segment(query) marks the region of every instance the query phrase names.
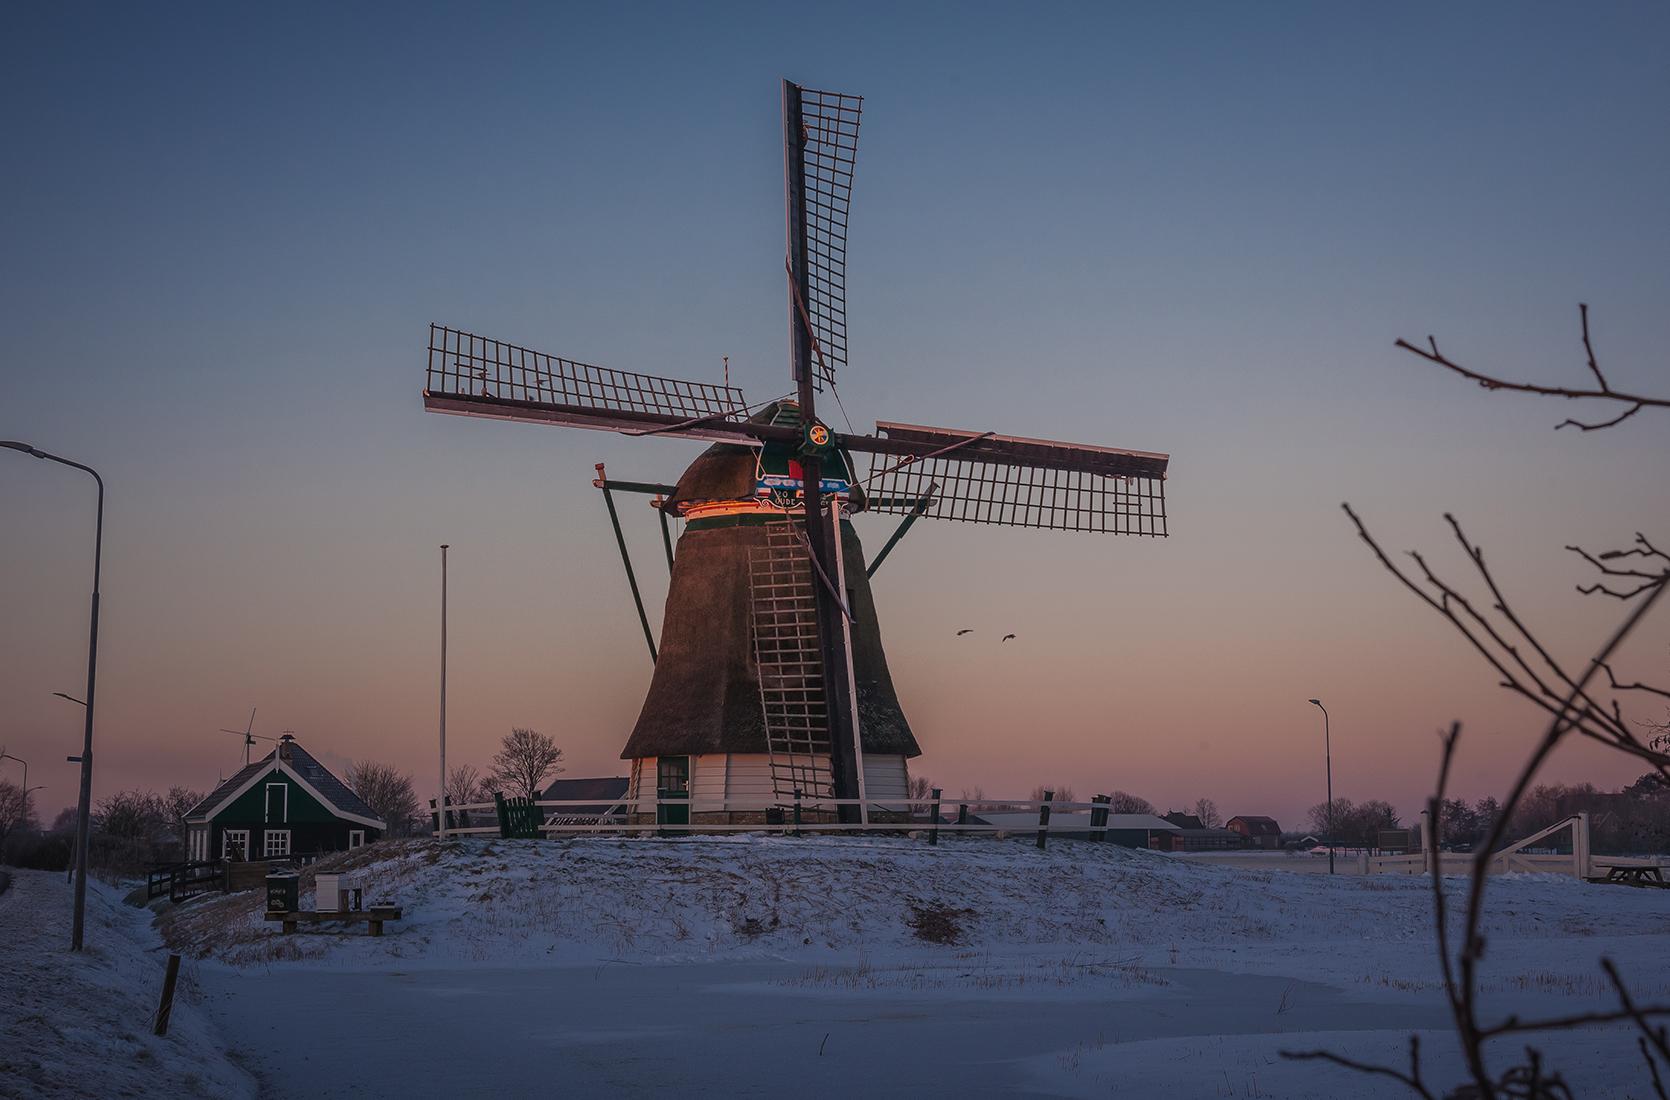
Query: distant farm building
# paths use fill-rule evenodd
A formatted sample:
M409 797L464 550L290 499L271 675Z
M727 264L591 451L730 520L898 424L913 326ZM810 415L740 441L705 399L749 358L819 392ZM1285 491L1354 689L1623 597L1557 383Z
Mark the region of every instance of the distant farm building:
M190 860L232 859L236 861L281 858L348 850L381 838L387 824L349 788L286 734L264 759L247 765L220 785L185 815Z
M1049 823L1050 838L1088 839L1100 834L1106 841L1134 848L1150 848L1163 851L1172 850L1171 837L1180 831L1177 826L1163 818L1150 814L1108 814L1106 832L1091 829L1091 814L1086 813L1052 813ZM968 820L974 824L985 824L1016 836L1037 834L1039 816L1037 811L1006 811L971 814Z
M539 797L544 801L581 802L578 806L551 807L546 814L546 824L596 824L625 822L627 814L623 802L627 798L630 780L628 776L612 777L559 779L552 782Z
M1227 829L1240 834L1245 840L1246 846L1259 848L1276 849L1280 847L1281 839L1281 828L1274 819L1264 816L1237 816L1230 819L1226 824Z

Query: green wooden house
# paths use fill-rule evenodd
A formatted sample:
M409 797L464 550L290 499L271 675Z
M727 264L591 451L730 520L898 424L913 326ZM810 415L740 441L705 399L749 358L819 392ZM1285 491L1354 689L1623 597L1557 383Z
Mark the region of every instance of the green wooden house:
M193 860L255 860L314 855L351 849L381 838L387 823L286 733L268 756L248 765L220 785L186 814L188 857Z

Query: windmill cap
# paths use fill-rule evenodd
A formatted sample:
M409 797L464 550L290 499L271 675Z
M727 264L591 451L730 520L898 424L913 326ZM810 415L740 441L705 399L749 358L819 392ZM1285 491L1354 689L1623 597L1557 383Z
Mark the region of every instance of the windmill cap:
M280 736L280 742L293 742L295 738L294 738L293 734L285 733Z

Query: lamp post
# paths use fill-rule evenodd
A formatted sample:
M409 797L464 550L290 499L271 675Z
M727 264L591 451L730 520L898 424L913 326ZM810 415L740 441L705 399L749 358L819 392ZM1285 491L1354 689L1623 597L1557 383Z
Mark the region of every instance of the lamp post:
M1329 874L1335 874L1334 830L1334 809L1331 784L1331 753L1328 712L1320 700L1313 698L1308 701L1319 708L1324 715L1325 731L1325 756L1327 779L1327 818L1329 854Z
M72 853L68 863L66 882L73 882L75 873L79 863L76 853ZM85 708L87 704L82 700L63 692L52 692L53 696L68 701ZM81 756L70 756L65 758L68 762L80 764ZM77 820L80 820L83 803L78 797Z
M85 704L84 742L80 762L79 804L76 839L76 879L74 893L71 951L80 951L83 947L91 785L92 779L94 715L102 549L102 527L104 492L102 477L91 467L38 449L28 444L16 441L0 441L0 447L16 450L40 459L55 462L85 472L94 478L98 489L96 518L95 557L91 602Z
M446 758L447 680L447 559L449 544L441 544L442 579L441 590L441 636L439 747L440 779L436 819L438 840L444 840L446 835L446 789L447 781Z

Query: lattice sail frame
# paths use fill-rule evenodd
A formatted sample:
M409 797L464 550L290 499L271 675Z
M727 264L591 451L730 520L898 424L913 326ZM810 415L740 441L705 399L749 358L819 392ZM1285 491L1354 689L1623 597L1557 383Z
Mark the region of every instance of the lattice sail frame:
M929 518L994 525L1160 537L1167 535L1164 487L1169 455L908 425L880 423L877 435L926 444L938 444L943 453L900 459L896 454L872 453L871 474L865 485L872 512L908 515L937 483L923 514Z
M724 384L688 381L595 366L431 323L426 390L431 395L456 396L531 405L614 412L657 414L691 419L709 417L737 420L746 418L746 405L741 390Z
M800 88L802 120L800 157L804 198L803 244L807 278L806 310L817 346L810 365L818 390L835 386L836 369L847 365L847 338L845 270L848 219L862 101L862 96Z

